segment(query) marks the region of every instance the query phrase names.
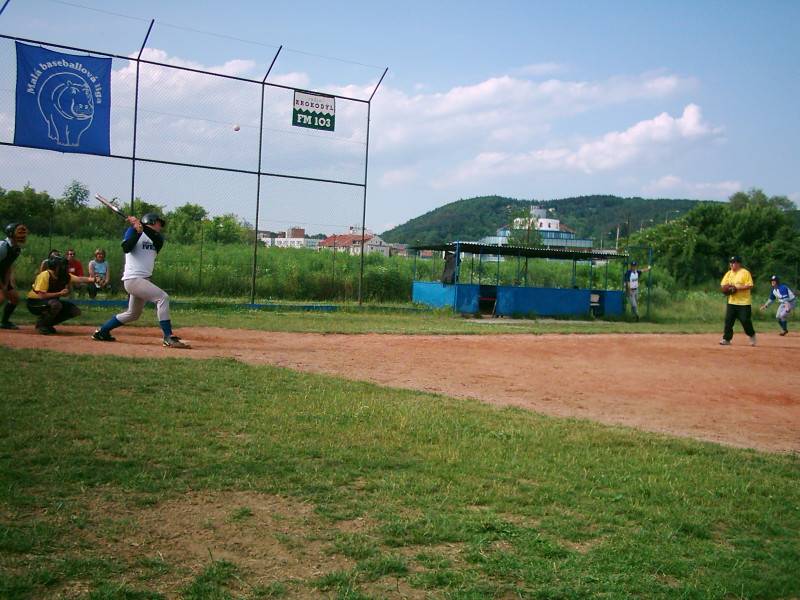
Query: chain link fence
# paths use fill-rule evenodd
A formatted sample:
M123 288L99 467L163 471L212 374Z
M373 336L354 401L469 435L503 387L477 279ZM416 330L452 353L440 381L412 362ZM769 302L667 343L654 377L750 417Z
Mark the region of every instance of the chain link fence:
M115 197L137 214L137 202L161 206L167 211L189 204L202 206L210 217L230 215L253 233L225 248L225 288L236 296L268 297L281 292L271 277L269 249L259 240L291 228L303 228L308 235L362 231L366 210L370 103L387 70L286 48L90 8L59 0L11 1L0 15L0 186L10 190L30 186L56 197L73 181L80 181L94 194ZM14 145L16 68L15 41L73 55L111 57L111 95L110 156L62 153ZM199 290L221 282L213 276L221 256L211 248L216 236L208 235L171 265L172 273L157 272L156 277L197 279ZM292 110L295 90L325 93L335 101L335 131L322 131L292 126ZM81 22L76 12L84 18L79 32L68 27L53 28L51 24ZM360 259L357 296L361 301L364 259ZM198 232L208 232L208 223L198 222Z

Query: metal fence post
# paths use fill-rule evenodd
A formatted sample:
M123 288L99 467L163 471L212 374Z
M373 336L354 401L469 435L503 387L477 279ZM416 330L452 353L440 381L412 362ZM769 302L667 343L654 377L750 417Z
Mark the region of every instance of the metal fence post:
M368 177L369 144L370 134L371 104L373 98L388 71L388 66L382 74L369 99L367 105L367 122L366 137L365 160L363 191L362 220L361 252L360 263L360 269L358 291L358 304L361 305L363 300L362 293L364 266L365 242L365 227Z
M136 159L137 138L138 120L139 88L141 56L153 27L155 19L151 19L146 35L141 45L136 61L135 93L134 108L133 136L132 151L131 189L130 200L130 214L135 215L135 191Z

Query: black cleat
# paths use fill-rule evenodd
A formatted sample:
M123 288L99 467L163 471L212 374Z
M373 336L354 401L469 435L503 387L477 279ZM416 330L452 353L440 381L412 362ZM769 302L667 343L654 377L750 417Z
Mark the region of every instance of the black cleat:
M93 340L107 342L112 342L117 340L109 332L105 332L98 328L91 336Z
M179 337L173 335L163 338L163 346L168 347L174 348L187 349L191 346L181 341Z

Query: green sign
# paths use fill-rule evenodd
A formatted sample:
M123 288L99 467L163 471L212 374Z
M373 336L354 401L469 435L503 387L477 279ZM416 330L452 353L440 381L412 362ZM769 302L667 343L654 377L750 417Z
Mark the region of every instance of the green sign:
M335 98L330 96L309 93L295 90L294 95L293 120L292 123L293 126L303 127L327 131L334 131L335 125Z

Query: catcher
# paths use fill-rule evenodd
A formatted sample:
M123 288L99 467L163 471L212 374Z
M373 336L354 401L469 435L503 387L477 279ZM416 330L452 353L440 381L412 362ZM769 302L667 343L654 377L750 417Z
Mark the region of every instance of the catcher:
M751 346L756 346L756 334L752 322L752 309L751 290L754 284L751 273L746 269L742 267L742 260L740 256L735 255L730 257L729 262L730 268L722 279L720 285L720 290L727 298L727 304L724 325L724 333L719 345L730 345L733 337L733 323L738 319L741 323L746 334L749 338Z
M761 305L761 311L765 310L774 301L778 301L778 309L776 314L776 318L781 329L780 335L784 336L788 334L787 318L796 305L796 297L793 291L785 284L781 284L778 276L774 275L771 278L771 284L772 288L769 297L765 303Z
M93 279L71 274L68 270L68 259L61 257L52 257L47 260L46 269L38 274L31 289L28 294L27 301L28 310L37 317L36 330L43 335L52 335L57 333L55 326L69 319L79 316L81 312L77 306L63 298L69 295L74 284L93 283Z
M5 227L6 239L0 242L0 305L5 304L0 322L0 329L19 329L10 319L19 302L19 296L15 288L15 284L13 264L21 253L21 247L27 241L28 228L22 223L12 222Z

